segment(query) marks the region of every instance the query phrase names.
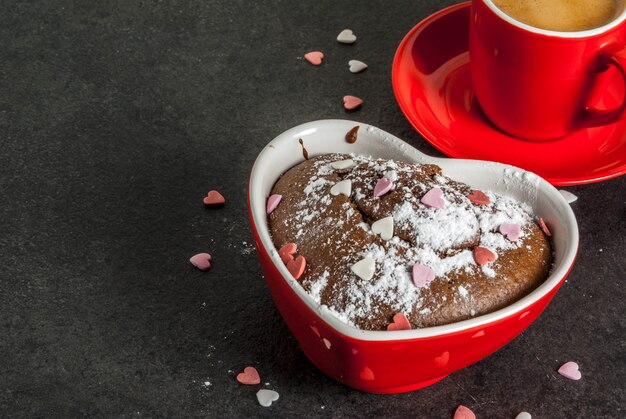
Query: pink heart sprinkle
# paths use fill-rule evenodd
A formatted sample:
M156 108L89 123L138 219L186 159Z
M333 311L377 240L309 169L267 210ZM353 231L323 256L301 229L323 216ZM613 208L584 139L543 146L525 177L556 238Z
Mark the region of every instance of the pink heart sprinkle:
M504 223L506 224L501 224L499 227L499 232L509 240L512 241L517 241L519 238L521 231L520 226L517 224L510 224Z
M429 207L436 208L440 208L438 209L444 208L445 202L443 198L443 191L437 187L430 190L422 197L420 201L425 205Z
M243 372L238 374L236 378L238 382L242 384L251 385L260 384L260 376L258 372L254 367L249 366L245 367Z
M383 177L379 179L374 188L374 197L379 197L389 192L393 187L393 182L389 179L385 177Z
M344 108L347 110L353 110L357 108L363 104L363 100L360 98L355 96L347 95L343 97Z
M553 236L552 235L545 222L543 219L544 218L539 218L538 221L538 223L541 228L545 234L549 237Z
M272 213L277 207L282 199L282 195L274 194L269 197L267 201L266 212L268 215Z
M321 51L312 51L305 54L304 53L304 58L311 64L316 66L321 65L324 55Z
M435 279L435 272L430 268L426 266L416 263L412 269L412 278L415 285L419 288L424 287L428 283Z
M192 265L201 270L208 270L210 267L211 255L207 253L200 253L193 256L189 259Z
M572 361L569 361L564 364L558 369L558 373L563 376L571 380L580 380L582 376L577 363Z
M474 412L465 406L461 405L459 405L455 411L453 419L476 419Z
M481 266L485 265L496 260L496 254L492 252L488 249L480 246L476 246L473 251L474 258L477 264Z
M388 331L399 330L408 330L412 329L410 323L406 317L403 313L398 313L394 315L392 323L388 324L387 329Z

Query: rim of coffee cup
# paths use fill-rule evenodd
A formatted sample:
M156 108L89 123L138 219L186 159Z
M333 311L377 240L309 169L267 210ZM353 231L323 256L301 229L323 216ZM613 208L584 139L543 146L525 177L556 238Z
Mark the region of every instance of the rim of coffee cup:
M494 4L492 0L478 0L484 2L495 14L507 22L521 29L534 33L547 36L566 38L583 38L598 35L603 33L618 26L626 20L626 4L624 4L622 12L612 21L602 26L596 28L580 31L571 31L573 32L549 30L535 27L524 23L513 18L502 11Z

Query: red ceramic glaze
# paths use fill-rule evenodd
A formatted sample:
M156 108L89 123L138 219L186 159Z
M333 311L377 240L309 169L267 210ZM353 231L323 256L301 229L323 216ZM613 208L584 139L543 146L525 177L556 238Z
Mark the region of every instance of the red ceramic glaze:
M347 325L315 303L285 267L269 233L265 203L272 186L282 173L302 160L301 148L298 140L302 138L311 156L331 152L365 154L417 163L430 162L441 165L448 174L456 173L480 188L498 187L497 180L518 169L487 162L429 158L397 138L377 128L351 121L313 121L294 128L280 135L264 148L254 165L248 187L248 207L252 232L264 277L279 312L306 355L320 370L335 380L358 390L377 393L396 393L414 390L433 384L453 372L484 358L514 338L537 318L562 284L573 265L578 243L578 232L573 212L560 193L546 182L527 172L513 177L524 184L516 186L514 179L509 182L506 190L512 193L516 188L540 214L547 216L551 228L556 260L550 277L528 296L498 311L449 325L420 329L396 331L363 331ZM345 134L357 124L361 126L358 142L349 145L344 139Z
M395 56L392 71L392 82L396 98L403 113L424 138L448 156L454 157L496 161L517 166L538 174L555 185L576 185L606 180L626 173L626 122L622 120L612 124L580 129L556 140L546 141L525 141L501 131L487 120L475 98L469 67L469 34L470 2L449 7L427 18L414 27L401 42ZM589 105L599 109L616 109L624 96L623 82L613 67L605 73L607 85L599 81L589 100ZM508 90L505 84L501 89Z
M622 17L600 29L578 32L555 32L537 29L520 23L507 16L494 6L491 0L474 0L471 7L469 45L471 77L478 101L486 115L496 126L517 137L536 140L554 139L583 127L608 124L622 117L626 108L626 101L621 97L621 104L612 110L598 110L587 106L594 86L603 89L596 82L606 83L605 78L597 78L611 64L626 82L626 55L624 50L626 30Z

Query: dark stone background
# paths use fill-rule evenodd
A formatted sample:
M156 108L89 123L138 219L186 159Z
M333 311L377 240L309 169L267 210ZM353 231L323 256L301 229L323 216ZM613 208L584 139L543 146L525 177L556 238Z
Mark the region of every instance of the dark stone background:
M394 101L390 79L391 59L400 40L415 23L452 1L176 1L4 1L0 8L0 416L76 417L81 416L251 417L300 416L360 417L372 416L449 418L458 404L468 405L481 417L511 418L524 409L536 418L619 417L626 416L625 263L625 178L570 189L581 198L573 206L582 232L579 259L565 285L539 320L503 350L425 390L401 395L374 395L356 392L326 378L305 357L279 317L264 283L251 241L246 208L246 179L256 155L269 140L294 125L321 118L350 118L373 124L403 138L427 154L440 155L410 127ZM255 396L257 388L238 385L234 374L252 363L281 398L270 409L258 406ZM557 367L569 359L580 363L584 379L574 383L556 374ZM213 254L214 266L210 272L197 271L187 262L190 256L203 250ZM229 201L223 209L207 210L200 199L213 188L220 190ZM361 110L347 115L340 104L343 94L356 94L367 101ZM320 68L309 66L300 57L311 49L322 49L328 57ZM335 36L347 26L355 31L359 41L350 47L336 43ZM347 70L347 60L358 57L371 66L365 73L354 75Z

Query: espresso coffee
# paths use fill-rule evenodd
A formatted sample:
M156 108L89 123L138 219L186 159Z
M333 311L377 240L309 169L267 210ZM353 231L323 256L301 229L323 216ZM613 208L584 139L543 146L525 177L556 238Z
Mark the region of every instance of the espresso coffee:
M499 9L514 19L532 26L543 29L567 32L587 30L603 26L618 17L624 9L624 0L491 0Z

